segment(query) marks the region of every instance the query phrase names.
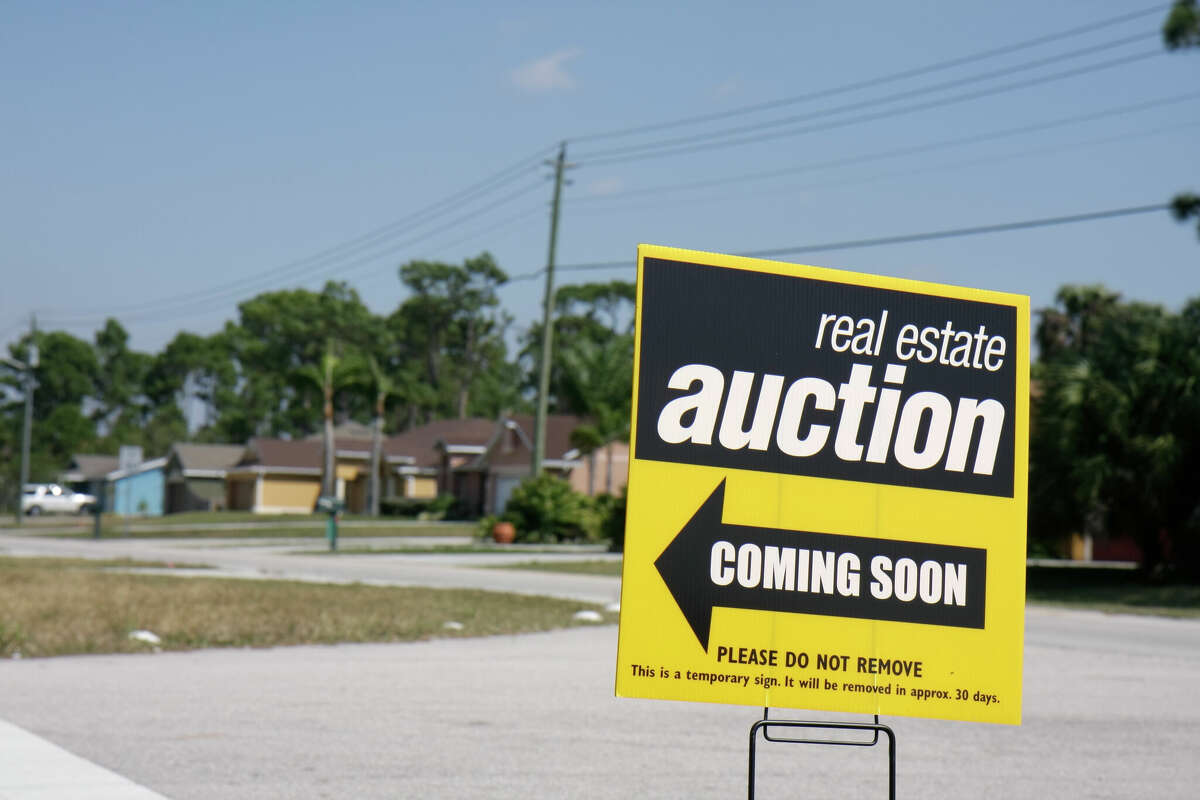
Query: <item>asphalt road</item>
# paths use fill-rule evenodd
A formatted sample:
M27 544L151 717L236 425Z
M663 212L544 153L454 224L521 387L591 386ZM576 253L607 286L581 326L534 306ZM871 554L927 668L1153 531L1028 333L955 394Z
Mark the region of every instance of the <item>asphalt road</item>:
M11 661L0 664L0 717L170 798L611 798L722 798L745 796L747 733L760 709L613 698L616 628L609 626L533 635L401 644L214 651ZM1027 612L1024 724L1016 727L898 718L885 719L897 732L899 795L929 798L1195 798L1200 784L1200 622L1061 611L1036 607ZM886 755L882 748L839 748L775 744L759 746L758 797L852 798L884 796ZM440 565L437 576L506 575L501 571ZM591 595L605 579L584 580L579 594Z

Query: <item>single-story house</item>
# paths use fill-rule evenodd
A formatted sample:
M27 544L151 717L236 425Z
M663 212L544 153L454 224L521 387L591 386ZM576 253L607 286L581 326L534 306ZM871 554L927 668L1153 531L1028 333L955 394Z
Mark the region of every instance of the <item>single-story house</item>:
M383 497L430 499L452 491L452 473L454 469L482 454L494 434L496 423L494 419L468 418L437 420L388 438L384 448L384 476Z
M226 509L250 511L257 513L308 513L313 511L321 489L322 469L322 445L320 441L303 440L293 441L277 439L258 438L252 440L243 450L241 458L226 471Z
M118 469L119 461L117 456L90 454L74 454L66 470L59 475L59 483L68 486L75 491L93 495L98 498L103 498L106 494L108 474Z
M484 452L496 429L496 420L481 418L437 420L393 436L386 437L381 441L380 486L381 498L430 499L450 491L451 473L454 468L475 458ZM370 436L363 436L364 431L339 425L336 452L340 484L339 495L346 501L348 510L366 510L372 442Z
M240 445L176 443L168 454L165 470L166 480L165 513L169 514L187 511L223 510L226 506L226 472L241 460L246 448Z
M107 489L105 509L123 515L160 516L164 513L165 475L166 457L144 461L126 469L117 469L107 474Z
M582 460L580 465L571 471L568 479L575 490L590 496L594 496L601 493L618 495L627 483L629 466L629 443L620 441L612 441L591 452L581 456L573 451L566 455Z
M506 415L492 425L491 435L480 453L449 468L451 489L463 506L475 514L495 514L503 511L513 490L531 474L535 419L529 415ZM586 420L572 415L547 415L545 451L542 463L544 471L565 478L577 492L592 495L604 490L607 483L609 453L613 463L612 492L619 492L627 481L628 445L618 441L590 456L584 456L571 442L571 433Z

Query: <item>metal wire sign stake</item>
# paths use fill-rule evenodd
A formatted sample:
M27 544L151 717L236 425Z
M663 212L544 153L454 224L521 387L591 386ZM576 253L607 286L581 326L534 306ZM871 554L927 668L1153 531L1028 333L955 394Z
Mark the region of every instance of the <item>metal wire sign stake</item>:
M888 800L896 800L896 742L895 735L891 728L879 722L879 716L875 714L873 723L862 723L827 721L807 721L769 718L769 708L763 707L763 717L751 726L749 741L748 772L748 799L755 800L755 772L757 739L760 730L765 741L780 743L809 744L844 746L873 747L878 744L880 732L888 738ZM772 727L795 729L818 729L872 732L872 738L866 741L819 738L797 738L782 736L771 736Z

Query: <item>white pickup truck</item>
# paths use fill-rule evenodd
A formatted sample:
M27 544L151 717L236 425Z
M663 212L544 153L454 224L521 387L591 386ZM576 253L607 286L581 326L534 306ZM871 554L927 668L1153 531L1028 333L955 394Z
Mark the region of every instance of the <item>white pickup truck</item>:
M96 505L97 500L95 496L72 491L56 484L26 484L23 488L21 507L23 513L32 516L44 513L65 513L78 514L86 512Z

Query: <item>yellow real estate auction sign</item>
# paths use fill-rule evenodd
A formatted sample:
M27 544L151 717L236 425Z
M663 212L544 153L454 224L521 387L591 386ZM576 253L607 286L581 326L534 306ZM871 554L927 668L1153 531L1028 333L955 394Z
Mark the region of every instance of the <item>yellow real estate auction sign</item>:
M1024 296L644 245L639 247L634 404L616 686L619 696L927 717L1020 724L1021 710L1029 391L1029 304Z

